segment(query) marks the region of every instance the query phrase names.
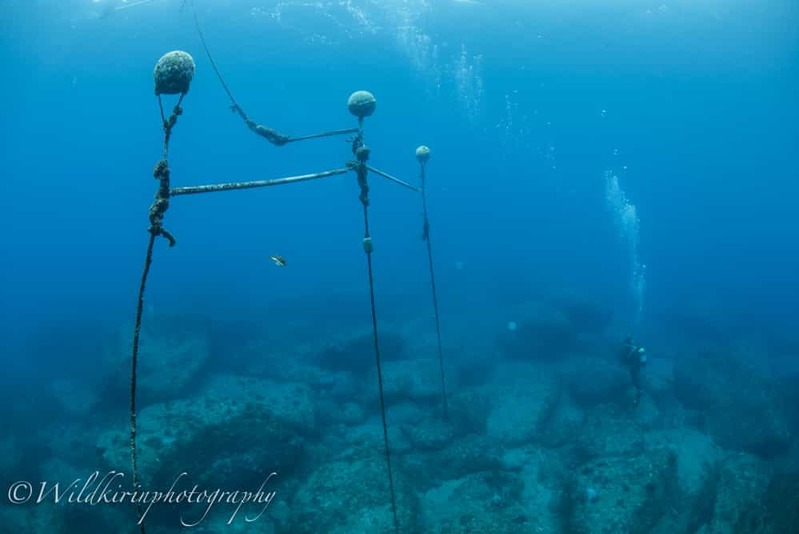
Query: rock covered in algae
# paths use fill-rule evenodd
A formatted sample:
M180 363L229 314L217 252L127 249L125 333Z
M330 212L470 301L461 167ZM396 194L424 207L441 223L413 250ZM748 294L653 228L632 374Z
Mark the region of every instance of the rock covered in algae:
M148 406L142 409L137 416L137 444L139 475L144 485L170 484L180 472L188 472L185 482L189 488L194 484L204 484L207 488L228 481L237 481L243 490L255 491L267 475L274 471L280 475L273 480L283 493L304 454L304 441L282 414L276 413L265 400L256 399L252 389L247 389L250 399L236 398L221 391ZM124 427L115 427L98 436L96 446L99 468L120 470L130 464L129 434Z
M376 100L373 94L367 91L357 91L350 95L347 105L351 114L359 118L367 117L373 114L376 106Z
M310 357L311 362L325 370L335 372L347 372L360 377L365 375L372 371L372 367L364 366L362 362L374 356L374 343L372 332L368 330L349 331L332 337L321 349L317 349ZM385 330L381 335L380 341L381 357L384 362L406 359L406 340L400 333L390 330Z
M610 532L646 533L653 532L664 532L658 526L669 522L672 510L679 505L677 454L668 448L651 449L638 456L624 456L600 458L583 465L568 481L561 497L560 510L565 531L583 534L604 534Z
M546 415L551 387L546 381L537 382L529 381L523 384L514 384L497 386L495 390L497 394L491 405L491 409L486 421L486 431L489 438L507 446L524 444L534 441L540 431L538 423Z
M211 350L211 338L206 320L189 316L155 315L143 324L141 332L137 372L137 388L142 404L180 397L195 384L198 377L210 358ZM126 327L119 331L115 339L104 353L101 364L106 375L105 380L110 387L124 389L130 382L130 329Z
M498 472L503 469L502 458L503 446L498 444L487 437L473 434L459 439L454 439L444 448L434 452L418 450L414 453L407 454L405 464L404 472L414 480L417 487L432 487L444 480L457 479L466 473L489 472Z
M331 534L368 534L394 532L392 510L385 460L378 446L367 457L326 463L308 475L294 496L294 502L291 532L298 534L326 533ZM396 467L393 474L397 503L397 513L401 532L417 532L415 523L417 507L416 495L412 487Z
M387 402L394 403L406 401L427 402L441 397L441 380L438 360L434 358L418 358L420 359L408 360L384 361L382 365L383 387L383 393ZM370 372L369 383L377 383L377 371L374 367ZM448 382L453 388L454 376Z
M548 526L542 519L547 511L528 509L522 495L524 485L520 477L510 473L498 471L492 472L473 473L459 478L446 480L426 492L421 500L420 511L420 532L431 534L446 534L455 532L489 534L525 534L537 532L554 532L544 527Z
M560 381L566 391L578 406L584 409L590 409L605 403L623 402L627 398L626 394L632 390L631 384L628 372L614 361L604 358L587 356L566 367L560 375Z
M697 357L677 359L674 368L674 385L676 397L685 407L701 412L708 432L717 444L728 450L748 452L764 458L771 458L788 452L792 446L793 438L789 415L776 383L753 363L755 356L747 353L737 354L728 351L707 349L702 352Z
M195 71L195 63L191 55L183 51L171 51L161 57L158 61L154 70L155 92L157 95L164 94L180 94L188 92L190 84L193 78Z
M452 425L444 423L438 419L427 417L413 424L410 423L401 425L401 430L404 435L410 442L414 449L418 451L431 451L440 450L446 447L452 443L455 437L456 431Z
M497 342L500 353L508 359L526 362L563 362L582 348L579 334L569 315L562 307L546 301L528 301L513 307L510 311L514 324L498 333Z

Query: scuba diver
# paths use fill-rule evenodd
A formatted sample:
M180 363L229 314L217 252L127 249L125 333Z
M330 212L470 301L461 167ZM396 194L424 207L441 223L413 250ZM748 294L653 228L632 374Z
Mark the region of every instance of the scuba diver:
M645 348L634 343L633 338L629 336L625 338L619 353L620 362L628 369L635 391L634 404L637 406L640 402L642 390L641 383L641 369L647 364L647 357Z

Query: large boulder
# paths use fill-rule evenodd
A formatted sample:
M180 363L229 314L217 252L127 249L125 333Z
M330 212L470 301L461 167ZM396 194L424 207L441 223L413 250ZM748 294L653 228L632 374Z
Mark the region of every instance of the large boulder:
M494 390L495 399L486 423L487 436L498 443L505 445L519 445L531 443L536 440L539 434L539 423L549 407L548 402L552 388L550 384L538 382L529 382L506 386Z
M522 499L523 483L517 475L505 472L479 472L457 479L444 481L424 494L422 500L420 533L441 534L460 532L471 532L485 534L524 534L537 531L538 519L535 514L524 508Z
M611 532L635 534L647 534L654 531L668 515L672 506L678 502L677 481L677 457L673 451L665 448L651 450L636 456L623 456L608 458L599 458L580 467L566 483L561 502L562 531L577 534L603 534Z
M208 362L211 354L211 340L205 320L187 316L155 316L145 318L141 330L137 363L137 387L139 403L144 404L179 398L187 393L198 381L201 372ZM101 364L104 368L106 388L124 392L130 387L132 339L131 328L123 328L104 351Z
M298 534L315 534L321 532L332 534L373 534L379 532L392 532L394 528L394 518L386 463L380 449L374 449L372 454L346 460L326 463L309 473L295 494L291 509L290 532ZM395 466L392 474L396 500L396 512L400 531L416 532L417 502L413 486Z
M139 477L144 488L169 488L175 481L177 490L190 489L196 483L202 488L236 489L254 491L274 472L270 484L285 494L306 456L306 443L302 436L307 433L307 415L294 415L290 404L270 406L269 398L256 399L209 393L204 396L148 406L138 413L137 444ZM129 472L130 456L128 432L121 428L102 433L97 442L98 467L105 471L115 470ZM153 523L175 526L178 512L192 513L188 508L160 507L151 514Z
M382 364L383 394L386 402L391 403L410 401L425 405L433 405L442 403L442 383L439 360L430 358L424 359L385 361ZM370 362L369 378L365 383L365 387L370 388L372 393L371 398L378 401L378 380L377 371L374 363ZM445 385L450 388L454 387L451 372Z
M580 360L579 364L570 365L561 375L561 381L564 388L581 408L592 408L600 404L611 403L621 403L628 398L627 394L632 392L632 385L630 377L625 368L618 363L595 357L590 357Z
M314 354L310 356L310 361L325 370L336 372L342 371L351 373L357 376L362 376L371 372L375 365L375 349L372 331L360 331L332 338ZM402 336L392 331L384 331L379 334L379 345L382 362L386 362L405 359L405 342Z
M719 461L706 465L701 490L691 497L690 504L681 510L684 515L684 531L705 534L747 533L758 534L772 534L792 532L796 530L774 530L767 528L762 505L769 484L769 473L757 458L741 453L734 453Z
M527 361L536 361L551 362L561 360L572 354L578 343L578 334L566 313L560 308L544 303L535 302L518 308L513 315L514 319L497 335L497 345L501 354L509 359Z
M790 423L778 385L739 355L708 351L696 357L684 357L675 362L674 381L677 397L687 408L702 412L705 427L719 445L729 450L748 452L766 458L772 458L789 452L792 440Z

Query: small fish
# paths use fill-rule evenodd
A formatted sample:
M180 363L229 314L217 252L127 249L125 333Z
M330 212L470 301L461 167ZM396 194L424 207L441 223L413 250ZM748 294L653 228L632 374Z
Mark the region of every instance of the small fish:
M282 267L286 266L287 262L285 258L281 256L277 255L273 255L268 258L276 265Z

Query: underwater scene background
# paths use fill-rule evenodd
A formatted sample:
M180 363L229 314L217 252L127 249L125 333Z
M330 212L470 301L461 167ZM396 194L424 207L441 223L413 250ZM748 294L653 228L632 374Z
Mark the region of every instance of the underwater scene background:
M791 0L743 1L302 0L5 0L0 8L2 213L0 425L0 531L42 533L160 532L349 533L799 533L799 240L796 221L799 171L799 5ZM158 59L174 49L190 53L197 67L169 140L168 167L172 187L278 178L352 167L354 136L370 148L369 166L410 184L411 188L368 173L369 253L358 180L354 172L301 183L172 198L162 221L177 243L157 237L144 296L135 381L137 492L131 466L131 361L139 290L164 132L152 73ZM365 89L376 97L376 108L356 133L275 146L244 124L218 79L198 29L237 104L256 123L293 137L359 126L346 105L351 94ZM179 95L161 94L165 117L173 111ZM422 172L432 254L425 239ZM422 166L414 151L429 146L431 158Z

